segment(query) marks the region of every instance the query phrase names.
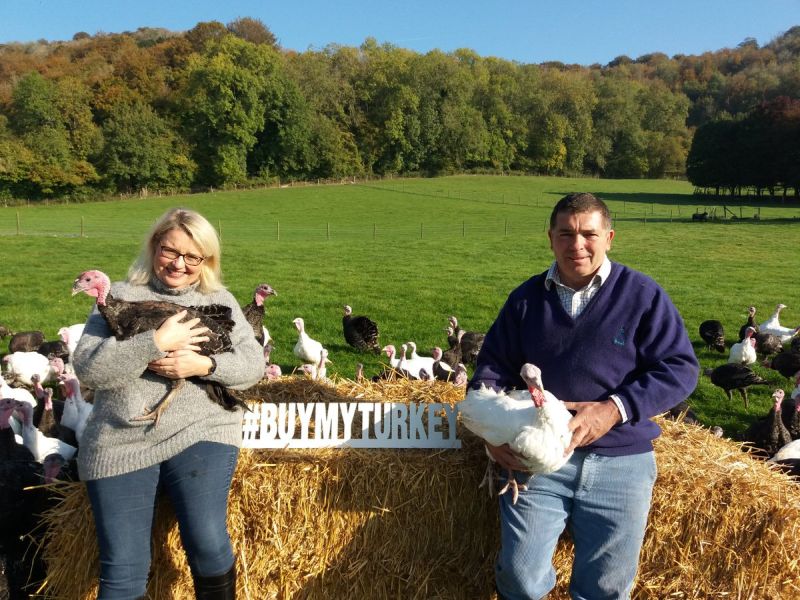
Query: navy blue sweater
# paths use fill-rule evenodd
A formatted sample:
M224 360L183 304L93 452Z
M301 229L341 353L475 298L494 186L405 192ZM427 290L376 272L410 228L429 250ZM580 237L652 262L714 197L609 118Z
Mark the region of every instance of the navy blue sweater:
M665 291L650 278L621 264L612 262L611 274L578 317L573 320L562 306L555 288L545 289L546 272L530 278L511 293L485 338L470 387L476 387L483 383L496 389L524 388L519 372L523 363L532 362L541 368L544 387L561 400L578 401L603 401L615 393L624 405L629 421L613 427L608 433L585 448L604 455L625 455L649 451L661 429L649 418L667 410L686 398L696 387L699 367L681 317Z

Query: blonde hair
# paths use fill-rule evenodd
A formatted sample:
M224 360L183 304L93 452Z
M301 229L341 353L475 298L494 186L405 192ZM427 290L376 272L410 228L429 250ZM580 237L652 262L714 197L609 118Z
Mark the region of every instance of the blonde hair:
M205 258L200 266L200 275L197 289L201 292L208 293L224 288L221 280L220 259L220 242L216 230L203 216L192 210L181 208L172 208L162 215L155 223L147 235L139 255L128 271L127 281L134 284L145 285L156 279L154 265L161 241L168 232L175 230L181 230L191 238Z

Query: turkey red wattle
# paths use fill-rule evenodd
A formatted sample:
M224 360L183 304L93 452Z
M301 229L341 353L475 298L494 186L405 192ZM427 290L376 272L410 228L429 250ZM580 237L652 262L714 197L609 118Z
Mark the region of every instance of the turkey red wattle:
M546 400L544 394L542 390L536 387L529 387L529 391L534 404L538 408L542 408Z

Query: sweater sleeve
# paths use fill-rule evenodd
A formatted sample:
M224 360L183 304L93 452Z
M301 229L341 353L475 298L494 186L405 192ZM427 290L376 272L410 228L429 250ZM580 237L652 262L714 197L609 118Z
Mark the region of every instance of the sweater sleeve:
M72 357L72 363L77 376L83 384L94 389L114 388L126 385L139 378L147 368L148 363L166 355L156 347L154 330L146 331L125 340L117 340L110 330L104 318L95 307L88 317L83 333Z
M648 419L671 408L689 396L696 387L699 370L699 366L679 312L665 292L659 288L652 299L651 307L643 315L636 333L636 342L639 367L627 376L621 385L614 392L621 400L632 424Z
M482 384L497 390L519 387L525 384L519 375L520 365L525 363L520 330L521 319L527 306L526 300L518 295L516 289L506 301L487 333L476 361L476 369L467 389L479 388Z

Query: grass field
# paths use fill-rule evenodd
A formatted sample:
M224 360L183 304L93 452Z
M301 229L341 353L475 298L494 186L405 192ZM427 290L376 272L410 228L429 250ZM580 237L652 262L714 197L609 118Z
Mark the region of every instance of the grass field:
M357 362L364 361L367 376L381 369L382 357L360 356L345 345L341 332L342 305L351 304L355 314L367 314L379 323L382 344L416 341L421 354L436 345L446 347L444 328L453 313L466 329L486 330L511 289L531 275L545 270L552 259L545 231L551 208L560 197L572 191L593 191L606 200L614 214L617 234L610 257L652 275L668 291L683 315L703 368L723 363L727 356L706 351L697 333L700 321L713 318L722 321L731 339L745 321L747 306L755 304L759 322L766 319L779 301L787 305L781 320L788 325L800 325L800 203L728 203L726 208L695 200L690 184L678 181L612 180L524 177L453 176L444 178L371 181L341 185L296 187L79 204L34 205L0 209L0 248L4 268L0 274L0 323L16 330L40 329L52 340L61 326L84 321L92 302L87 296L70 296L71 281L84 269L101 268L114 279L122 279L152 221L170 207L180 205L199 210L222 232L224 282L244 305L259 281L269 282L279 293L268 301L266 322L276 346L272 359L288 371L298 364L291 352L297 336L291 319L302 315L309 334L331 349L331 371L352 378ZM703 377L689 402L704 421L735 433L769 409L772 387L753 388L749 413L740 400L730 401ZM691 221L696 210L737 217L706 222ZM755 367L776 386L793 389L778 373Z

